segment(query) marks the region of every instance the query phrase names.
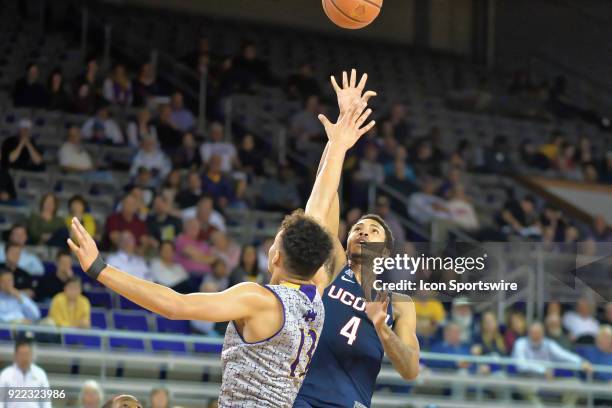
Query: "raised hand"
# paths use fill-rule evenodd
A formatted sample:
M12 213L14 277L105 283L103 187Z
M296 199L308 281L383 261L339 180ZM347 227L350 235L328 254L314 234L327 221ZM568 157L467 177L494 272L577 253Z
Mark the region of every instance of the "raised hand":
M342 72L342 87L339 86L334 76L331 76L331 82L337 96L338 104L341 116L347 112L353 104L360 100L367 103L370 98L377 95L375 91L366 91L364 94L364 90L368 77L367 73L364 73L358 83L356 83L357 74L355 69L351 69L350 79L345 71Z
M364 113L363 110L366 106L366 103L362 101L356 101L345 114L340 116L336 123L331 123L324 114L320 114L318 117L324 127L330 142L347 150L351 148L363 134L367 133L375 124L374 120L370 121L366 126L362 126L373 110L367 109Z
M75 238L77 242L75 243L70 237L67 242L71 250L77 257L83 271L87 271L98 256L99 252L96 243L77 218L73 216L71 224L71 236Z
M367 302L365 308L366 313L368 317L372 322L375 328L380 328L386 324L388 307L390 299L388 292L379 292L373 302Z

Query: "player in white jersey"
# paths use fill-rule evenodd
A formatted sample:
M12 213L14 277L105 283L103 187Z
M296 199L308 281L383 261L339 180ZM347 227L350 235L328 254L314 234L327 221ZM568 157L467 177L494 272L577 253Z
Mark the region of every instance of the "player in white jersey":
M95 242L76 218L72 220L71 230L73 238L68 240L68 244L79 260L81 267L92 278L144 308L170 319L199 320L218 322L229 321L222 353L223 375L219 405L224 408L287 408L291 407L308 369L323 326L324 310L321 297L311 279L328 259L332 250L332 239L318 221L303 213L297 211L284 219L269 253L268 269L272 273L270 285L264 286L249 282L240 284L218 293L196 293L183 295L161 285L138 278L105 263L100 256ZM335 132L331 137L341 143L345 140L353 140L371 128L372 124L360 129L369 114L363 112L365 101L352 104L350 111L334 125ZM313 189L326 189L320 180Z

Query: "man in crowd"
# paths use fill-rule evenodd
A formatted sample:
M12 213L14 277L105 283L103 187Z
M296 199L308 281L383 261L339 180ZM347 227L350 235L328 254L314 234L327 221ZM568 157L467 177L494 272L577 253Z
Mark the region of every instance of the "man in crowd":
M14 283L13 273L6 269L0 269L0 322L5 323L30 323L39 320L41 315L37 305L27 296L16 289Z
M18 267L18 261L21 255L22 247L16 244L8 243L5 247L6 258L4 264L0 264L0 268L6 269L12 273L14 278L15 287L32 299L34 295L33 287L34 289L34 280L27 272Z
M7 138L2 144L1 151L1 167L29 171L44 171L45 167L42 154L32 139L31 134L32 122L27 119L21 119L18 125L18 135Z
M134 235L128 230L119 232L118 251L112 254L108 258L108 263L119 269L124 270L137 277L143 279L151 280L150 270L144 258L136 254L136 241Z
M172 241L180 234L182 227L182 221L178 218L170 214L171 208L170 204L165 196L159 195L154 199L153 206L153 211L148 216L146 223L151 238L156 240L159 243L163 241Z
M27 242L28 238L26 226L22 224L16 223L9 230L7 242L17 245L22 247L17 265L21 269L22 269L32 276L42 276L44 273L44 267L38 256L24 248ZM6 259L5 249L6 245L5 243L0 243L0 263L4 263Z
M82 287L80 278L74 276L65 282L63 291L54 296L49 309L49 318L53 321L56 326L62 327L87 328L91 328L91 318L90 314L91 306L89 301L86 297L82 295Z
M589 299L582 297L577 301L575 311L569 311L564 314L562 322L565 329L568 330L571 341L592 344L599 330L599 323L594 316L594 308L592 303Z
M66 141L60 148L58 152L58 161L61 168L65 171L80 173L95 170L95 164L87 150L82 146L81 139L81 131L77 126L71 125L68 130L68 133Z
M223 172L230 172L234 168L239 167L237 151L234 145L229 141L224 141L224 128L219 122L213 122L209 129L208 140L201 145L200 150L201 159L203 163L208 163L213 156L215 155L219 156L221 161L220 166L220 170Z
M40 279L36 288L36 297L37 301L46 301L62 291L66 282L74 276L74 272L72 268L72 258L70 253L66 250L59 250L56 256L55 272L51 274L47 274L41 279Z
M45 87L40 80L40 71L38 65L34 63L28 65L25 76L16 82L13 92L13 102L16 107L20 107L43 108L47 103L48 98Z
M109 109L107 104L101 104L98 108L95 116L88 119L84 124L81 130L82 135L85 139L96 143L113 144L124 144L124 138L120 128L116 122L111 118Z
M137 217L138 203L133 195L129 194L123 198L120 212L115 213L109 216L106 222L105 231L105 243L108 247L115 248L119 247L119 239L121 231L129 231L136 240L138 245L146 246L148 239L148 231L145 223Z

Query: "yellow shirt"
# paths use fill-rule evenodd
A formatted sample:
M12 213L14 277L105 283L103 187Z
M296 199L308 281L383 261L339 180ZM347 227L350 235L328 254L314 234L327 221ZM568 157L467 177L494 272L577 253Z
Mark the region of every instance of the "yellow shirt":
M83 214L81 222L87 232L93 237L95 237L96 229L96 223L94 217L90 214ZM69 230L71 226L72 216L67 216L65 219L66 225Z
M81 294L74 303L69 303L65 293L61 292L53 297L49 311L49 316L57 326L64 327L79 327L81 323L85 322L89 327L90 323L90 312L91 306L89 300Z
M445 310L441 302L433 299L422 301L417 300L413 299L415 308L415 312L418 319L428 319L435 322L442 322L445 318Z

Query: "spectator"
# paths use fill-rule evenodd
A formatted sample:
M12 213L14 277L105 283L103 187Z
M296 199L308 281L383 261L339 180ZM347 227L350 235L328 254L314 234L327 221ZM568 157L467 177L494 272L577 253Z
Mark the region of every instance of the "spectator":
M148 231L145 223L137 217L138 206L138 202L133 195L128 194L123 199L121 203L121 210L109 216L106 222L105 231L105 246L108 248L117 248L119 245L120 232L125 231L129 231L135 239L138 245L146 246Z
M175 255L175 249L173 241L162 241L159 250L159 258L153 259L151 266L151 274L154 281L170 288L180 293L191 293L194 289L191 284L189 276L183 267L174 261Z
M443 341L433 345L430 352L436 353L440 353L452 355L467 356L470 354L469 345L462 342L461 337L462 330L455 322L448 322L444 330L444 337ZM436 360L427 362L428 367L439 369L467 369L470 365L470 363L462 361L458 362L440 361L434 361Z
M212 272L204 276L202 280L202 285L206 287L206 292L220 292L228 288L230 283L229 276L229 269L223 259L216 259L212 265Z
M122 230L119 234L118 250L108 257L108 264L109 264L130 274L141 279L152 280L151 272L144 258L136 254L136 240L133 234L128 230Z
M517 368L518 372L529 377L544 378L550 379L554 378L554 371L545 364L550 363L561 363L574 364L577 368L581 368L587 372L592 372L592 367L590 363L582 359L577 355L566 350L559 346L555 341L545 337L543 327L541 323L535 321L529 328L528 336L519 338L516 342L512 355L517 361ZM564 406L574 406L578 396L579 395L574 392L568 392L562 396ZM523 393L527 400L536 405L541 406L541 401L538 395L531 390Z
M166 241L172 241L181 233L182 224L180 219L170 214L171 208L167 198L162 195L158 195L154 200L153 205L153 213L150 213L146 222L148 231L152 238L159 242Z
M196 206L203 194L202 184L202 180L198 172L194 170L189 173L187 179L187 188L180 191L178 193L176 196L176 203L178 204L179 208L184 209Z
M13 364L3 369L0 373L0 388L5 390L10 389L18 389L31 388L43 390L49 389L49 383L47 375L43 369L37 365L33 363L33 351L31 341L27 339L22 339L15 342ZM23 403L7 403L6 407L23 406L30 408L52 408L52 402L41 399L40 401Z
M293 170L287 165L277 167L278 177L270 176L265 179L258 190L260 193L258 196L258 208L270 211L291 211L299 206L301 200L297 186L297 182Z
M221 156L214 154L207 163L207 170L202 178L202 188L204 193L212 196L220 208L225 208L234 197L235 195L233 182L222 170L221 165L222 161Z
M63 171L74 172L87 172L95 170L95 165L88 151L82 146L81 139L81 131L77 126L73 125L69 127L66 141L60 148L58 152L58 162Z
M173 154L175 150L179 147L182 141L182 133L174 125L171 120L172 110L169 105L161 105L159 109L159 117L155 124L157 131L158 139L163 150L169 154Z
M299 71L295 74L289 77L287 81L287 90L286 90L288 98L294 100L303 100L310 95L321 96L321 90L319 84L313 75L313 67L311 63L305 62L299 67Z
M194 135L190 132L188 132L183 135L182 144L176 151L173 156L173 167L180 169L197 170L202 164L201 157L199 151Z
M91 318L90 314L91 306L89 301L86 297L82 295L81 279L73 276L67 280L64 284L63 292L56 294L52 299L49 311L49 317L57 327L65 327L82 328L86 329L91 327Z
M241 249L235 242L222 231L216 231L211 234L212 250L216 257L224 261L228 272L237 267L240 261Z
M541 234L541 227L539 217L536 210L535 201L533 197L528 195L519 201L512 199L506 202L502 211L499 222L502 232L508 235L517 234L523 237L539 237Z
M53 297L62 291L67 281L75 276L72 267L72 258L70 252L67 250L59 250L56 256L55 272L51 274L47 274L42 278L40 279L36 288L36 300L39 302L43 302Z
M612 327L608 325L602 325L600 328L596 337L595 345L585 349L583 355L587 360L593 364L599 365L612 366ZM612 382L612 372L596 372L594 375L594 379L601 381Z
M101 86L98 75L98 65L95 57L92 57L87 60L85 71L77 81L76 86L75 108L77 112L87 114L93 113L98 102L98 97L101 92Z
M406 106L401 103L395 103L391 108L389 119L389 121L393 129L393 137L401 143L405 144L409 139L411 135L410 126L408 122L407 117Z
M390 201L388 197L380 195L376 200L376 214L380 215L389 227L395 240L397 247L401 247L405 243L406 239L405 231L400 221L391 211L390 205Z
M450 220L451 214L447 202L441 198L435 195L436 185L435 181L431 177L426 177L423 182L423 184L420 192L413 193L409 198L408 211L411 217L421 224L426 225L435 220Z
M5 205L19 205L19 201L17 201L17 194L15 188L14 182L10 173L8 169L0 166L0 204Z
M183 231L177 238L175 243L176 249L175 261L179 264L190 274L194 276L199 277L211 272L211 265L216 259L210 246L204 241L199 238L200 232L200 224L197 219L192 218L185 221Z
M484 165L486 170L493 173L507 173L513 170L513 164L509 153L511 149L508 145L507 136L500 135L495 137L492 145L485 150L484 157L485 161Z
M503 338L500 332L498 322L494 312L488 311L482 314L480 325L480 334L476 337L475 342L471 349L471 354L475 355L494 356L503 356L507 354ZM478 373L483 374L488 374L499 371L500 367L496 365L484 364L478 365Z
M378 147L374 144L369 144L365 147L364 156L359 162L357 170L353 176L354 180L361 183L366 183L373 182L379 184L383 183L384 179L384 168L378 161Z
M456 184L452 189L447 206L450 212L452 221L459 227L465 231L474 232L478 231L480 227L476 211L470 199L465 192L464 184Z
M252 134L246 133L243 137L238 150L238 155L241 166L241 170L251 177L258 176L263 174L263 165L262 154L256 149L255 140Z
M296 150L303 152L308 152L318 148L318 140L323 133L323 129L318 117L322 110L319 102L319 98L314 95L310 95L305 102L303 110L294 114L290 119L290 134L294 137Z
M156 74L153 65L148 62L141 64L141 66L138 77L134 80L132 85L133 91L133 106L140 107L147 106L151 98L162 93L156 81Z
M242 247L239 265L233 269L229 277L229 286L233 286L242 282L256 282L262 284L268 283L265 274L259 267L257 260L257 250L254 246L249 244Z
M191 131L195 128L196 122L195 118L192 112L184 106L184 99L183 94L179 91L175 91L172 96L170 105L172 110L171 115L171 121L174 125L175 128L183 132Z
M14 276L12 272L6 269L0 268L0 323L23 323L27 324L40 319L40 311L35 303L25 294L15 288L14 280ZM0 386L2 385L0 381Z
M220 166L220 170L223 172L230 172L234 168L239 167L237 152L235 146L231 143L227 141L223 141L224 137L224 130L222 125L218 122L214 122L210 125L209 132L209 141L205 141L200 148L200 155L203 163L209 163L210 159L215 155L219 156L221 161Z
M157 140L151 136L148 136L142 139L141 146L133 160L130 170L130 176L134 177L137 173L139 169L144 168L150 170L154 178L153 184L158 186L171 170L171 164L169 159L161 150L157 144Z
M167 198L167 200L174 214L180 214L180 210L176 208L177 204L176 198L181 188L181 172L176 168L170 172L165 181L161 189L161 195Z
M414 302L416 318L416 330L418 335L426 342L430 341L436 336L439 329L446 318L446 312L441 302L437 299L429 291L419 291L413 299Z
M23 247L17 244L9 243L5 246L6 258L3 264L0 264L0 268L6 269L13 273L15 287L19 290L26 294L32 299L34 295L34 279L25 271L18 267L18 262Z
M131 106L133 98L132 83L127 74L125 66L122 64L116 64L113 68L111 75L104 81L103 88L103 96L108 102L114 105L127 106Z
M422 139L417 141L412 149L411 156L413 159L413 166L418 177L429 176L439 177L441 174L441 161L437 160L434 154L434 150L431 141L427 139Z
M17 264L17 266L25 271L32 276L42 276L44 273L44 267L38 256L24 248L28 240L27 230L25 225L17 223L10 228L7 241L8 243L17 245L23 248ZM0 263L4 263L6 258L5 249L6 245L0 241Z
M81 223L85 229L92 237L96 237L97 228L96 227L96 220L88 211L88 203L82 196L77 194L70 198L68 204L68 210L69 214L65 218L65 224L67 229L69 229L73 218L77 218Z
M157 388L153 388L150 393L150 408L170 408L169 393L167 389L162 387Z
M47 100L47 92L40 80L40 73L38 65L34 63L27 65L25 76L18 80L13 90L13 103L15 107L42 108L46 106Z
M512 311L509 316L506 330L504 334L504 340L506 349L509 353L513 350L514 344L518 338L526 335L526 320L524 314L518 311Z
M138 111L136 119L129 122L126 131L128 143L131 147L138 147L144 138L151 137L157 139L157 132L156 128L151 121L151 114L149 110L145 108Z
M95 116L88 119L84 124L81 130L82 135L85 139L94 143L115 144L124 144L124 139L120 128L115 121L111 117L107 104L101 104L98 108Z
M102 404L104 400L104 394L102 389L98 382L94 380L87 380L82 385L78 400L80 408L101 408Z
M60 68L55 68L51 73L49 77L47 95L47 100L46 109L54 111L70 111L72 108L72 100L66 88Z
M32 122L27 119L21 119L18 125L19 128L18 135L7 138L2 144L1 151L1 167L29 171L44 171L45 167L42 154L32 139L31 134Z
M58 209L58 204L57 197L52 193L46 193L41 197L39 205L39 214L33 212L28 219L27 224L28 235L31 242L35 245L44 245L65 247L68 236L68 231L66 227L64 219L57 215Z
M598 242L612 242L612 230L607 224L606 220L603 215L598 215L593 218L593 221L589 235L589 237Z
M246 91L252 91L255 85L270 84L272 81L272 75L266 62L257 57L257 49L255 43L248 41L242 45L242 54L233 60L234 79L239 90Z
M569 339L565 333L563 329L560 315L556 314L548 314L545 319L545 326L546 336L552 340L556 342L565 349L571 349L572 345Z
M594 308L590 300L583 297L577 301L575 311L568 311L563 316L563 327L568 331L570 339L574 342L585 344L592 344L599 329L599 323L594 316Z
M185 220L191 218L197 218L200 223L200 239L208 241L212 233L217 230L225 232L226 228L225 221L222 215L218 211L214 210L212 197L205 195L198 201L197 206L187 209L182 212L182 219Z
M409 167L403 159L399 158L400 159L395 159L393 167L393 174L387 177L385 181L385 184L399 192L401 192L406 195L409 195L416 191L417 187L415 183L415 178L413 170Z
M474 329L475 323L472 308L467 298L463 297L458 297L454 299L452 304L450 321L454 322L461 330L460 337L461 343L471 343L474 333Z

